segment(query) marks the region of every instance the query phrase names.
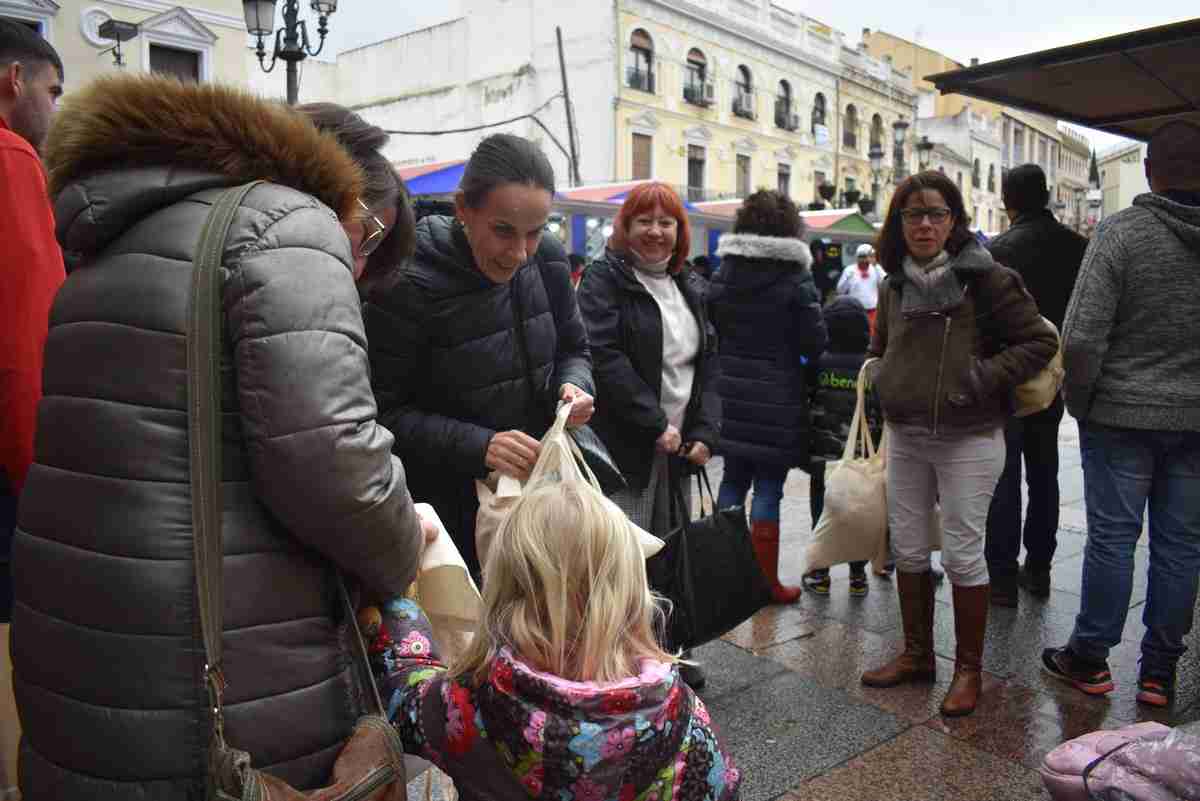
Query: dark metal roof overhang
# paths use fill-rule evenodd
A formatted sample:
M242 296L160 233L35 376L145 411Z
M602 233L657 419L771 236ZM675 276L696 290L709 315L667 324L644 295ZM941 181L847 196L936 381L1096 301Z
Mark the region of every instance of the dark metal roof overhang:
M1158 127L1172 120L1187 120L1200 125L1200 19L1195 19L928 76L941 93L966 95L1033 112L1144 142Z

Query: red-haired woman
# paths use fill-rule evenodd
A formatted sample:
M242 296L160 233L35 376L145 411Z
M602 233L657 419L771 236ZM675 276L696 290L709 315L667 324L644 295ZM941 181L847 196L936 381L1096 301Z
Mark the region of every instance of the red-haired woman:
M715 332L708 320L702 281L683 266L690 249L690 225L680 197L666 184L651 182L632 189L617 215L606 253L590 265L579 287L578 301L589 335L597 397L593 428L606 444L630 486L612 497L634 522L656 535L666 535L679 521L672 506L673 490L683 478L683 460L695 466L705 466L717 444L721 407L716 389L718 370ZM683 670L685 678L695 688L703 681L696 670Z
M708 322L702 285L684 266L690 247L690 225L679 196L664 183L646 183L632 190L618 213L606 253L587 270L577 295L592 349L598 406L592 425L606 443L630 485L613 498L635 522L656 535L666 534L677 521L672 519L672 488L683 476L669 457L682 457L694 465L706 465L717 442L719 414L716 380L716 337Z

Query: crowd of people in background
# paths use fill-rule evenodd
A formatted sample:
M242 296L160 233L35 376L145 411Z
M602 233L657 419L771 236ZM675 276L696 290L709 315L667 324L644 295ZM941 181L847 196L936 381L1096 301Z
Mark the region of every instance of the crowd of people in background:
M230 88L149 76L106 77L76 91L68 108L54 114L65 76L57 53L31 29L0 20L0 381L0 512L3 612L12 625L13 680L23 728L20 781L24 799L195 798L205 793L212 678L197 623L189 452L189 302L197 243L223 190L259 180L238 203L222 252L222 507L227 692L221 730L261 768L302 789L325 784L363 706L334 576L383 607L379 640L386 711L407 750L439 764L465 797L736 799L742 779L696 692L706 679L692 659L657 640L666 613L651 590L633 523L663 538L693 514L687 479L721 456L720 508L747 504L753 550L776 605L832 591L829 571L812 571L798 588L781 582L782 504L789 471L807 471L813 526L823 515L825 465L842 457L862 373L872 437L887 440L887 517L904 650L860 681L879 688L935 681L935 531L954 606L955 668L941 713L967 716L978 706L989 607L1049 594L1057 524L1057 433L1066 408L1079 423L1088 520L1081 606L1071 641L1042 655L1046 672L1094 696L1114 689L1106 658L1124 629L1144 511L1149 506L1150 569L1138 701L1169 706L1200 577L1200 310L1192 287L1200 269L1200 127L1172 122L1152 137L1146 168L1152 191L1102 223L1089 244L1053 219L1044 174L1033 164L1010 171L1002 189L1013 229L984 247L972 233L960 189L937 170L918 173L898 184L875 245L861 244L851 265L808 243L801 212L787 195L764 189L747 196L711 258L692 254L690 221L678 192L662 182L640 183L621 204L605 251L589 263L545 233L557 184L551 164L535 143L507 133L485 136L466 164L452 214L415 216L403 183L382 153L388 134L332 103L292 109ZM609 501L581 492L534 486L515 504L485 561L476 553L477 481L530 478L559 404L570 403L568 428L590 424L626 480ZM420 607L405 596L438 529L413 503L430 502L483 591L483 618L467 655L447 666ZM1048 366L1060 345L1066 372L1065 396L1032 417L1013 418L1012 391ZM849 595L869 593L865 562L850 564ZM1030 499L1021 527L1021 461Z

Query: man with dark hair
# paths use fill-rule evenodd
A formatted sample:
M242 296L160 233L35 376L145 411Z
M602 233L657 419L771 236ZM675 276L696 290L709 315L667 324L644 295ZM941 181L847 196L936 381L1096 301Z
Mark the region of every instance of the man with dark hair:
M1105 694L1114 688L1106 656L1120 642L1132 595L1135 550L1149 505L1150 562L1137 701L1154 706L1169 706L1174 697L1176 667L1192 624L1200 569L1200 340L1200 298L1195 291L1200 274L1200 126L1179 121L1162 126L1151 138L1145 168L1151 191L1136 197L1133 206L1102 220L1090 245L1067 313L1064 336L1065 395L1069 411L1079 422L1089 534L1084 557L1080 610L1068 645L1042 654L1046 671L1091 695Z
M1006 463L991 503L987 520L986 553L992 589L991 603L1012 608L1018 606L1018 583L1036 597L1045 598L1050 594L1050 567L1056 549L1060 499L1058 479L1058 430L1065 411L1061 394L1047 410L1022 418L1011 418L1006 425ZM1056 220L1047 207L1049 196L1044 170L1034 164L1025 164L1012 169L1003 180L1002 195L1012 228L986 245L995 260L1019 272L1043 315L1060 330L1088 241ZM1022 538L1021 491L1021 468L1024 459L1028 501ZM1022 570L1017 567L1023 538L1027 556Z
M0 18L0 666L0 676L9 676L8 626L12 613L11 547L16 518L16 502L32 458L36 410L41 393L42 351L47 333L50 302L65 277L62 256L54 234L54 221L38 151L47 133L63 80L62 64L54 49L31 28ZM0 793L16 782L16 775L7 776L9 754L0 752ZM0 709L7 715L13 711L10 685L0 686ZM16 747L6 740L16 732L5 730L0 736L1 751Z

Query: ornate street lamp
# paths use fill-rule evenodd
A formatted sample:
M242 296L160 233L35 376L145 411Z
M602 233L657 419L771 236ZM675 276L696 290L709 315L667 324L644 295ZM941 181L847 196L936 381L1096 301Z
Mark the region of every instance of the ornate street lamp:
M929 170L932 153L935 147L935 143L931 142L927 136L922 136L919 142L915 145L918 155L918 166L921 171Z
M123 67L126 63L121 52L121 44L134 38L140 33L138 24L112 19L108 19L98 27L98 33L100 37L115 42L114 48L110 48L114 55L114 64L119 67Z
M883 181L884 169L883 165L884 151L880 143L876 142L871 145L868 154L872 179L872 193L867 207L868 200L860 201L860 206L863 210L863 215L868 215L874 208L880 197L881 185Z
M904 150L908 129L911 125L902 115L893 125L894 163L893 180L897 185L906 178L908 173Z
M312 50L305 21L299 18L299 0L284 0L283 17L283 27L274 30L277 0L243 0L245 21L248 33L256 38L256 55L263 71L270 74L279 59L287 63L287 101L290 106L297 102L299 89L298 63L309 57L315 57L322 51L328 31L328 17L337 10L338 0L311 0L310 9L318 14L318 47ZM276 36L269 66L266 59L265 39L270 37L273 32Z

